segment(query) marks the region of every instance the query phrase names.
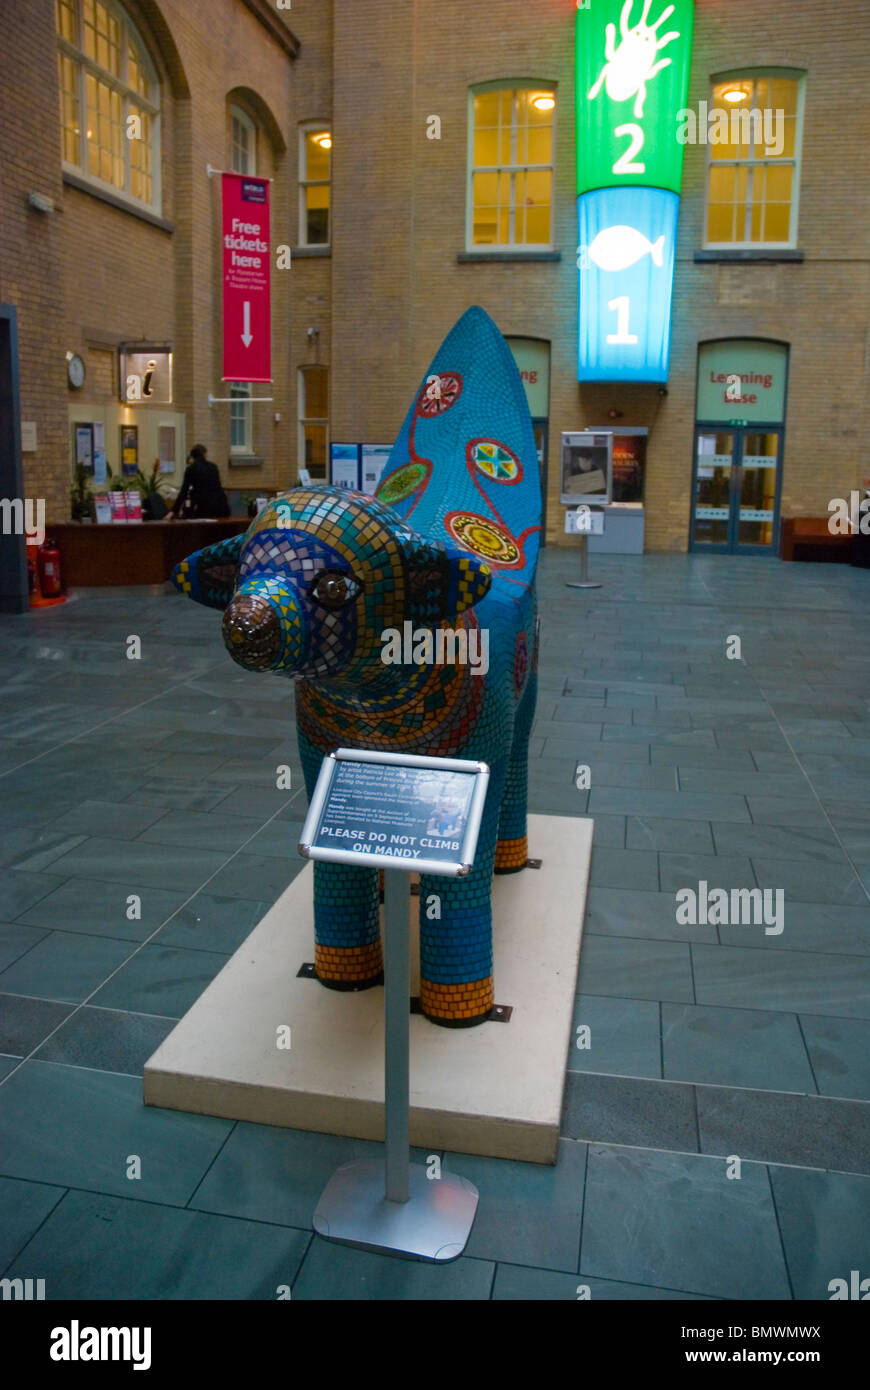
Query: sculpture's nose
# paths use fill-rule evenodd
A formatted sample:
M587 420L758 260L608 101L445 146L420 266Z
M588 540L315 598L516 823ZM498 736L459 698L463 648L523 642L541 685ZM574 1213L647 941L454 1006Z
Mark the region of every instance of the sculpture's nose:
M301 656L301 626L299 610L289 595L281 595L279 599L254 592L237 594L225 610L222 625L223 638L228 651L235 661L246 669L257 671L291 668L298 664Z

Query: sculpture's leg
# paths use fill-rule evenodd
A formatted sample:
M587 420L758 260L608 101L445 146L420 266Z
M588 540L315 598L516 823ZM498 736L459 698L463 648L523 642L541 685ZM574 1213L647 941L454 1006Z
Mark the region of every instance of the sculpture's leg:
M315 972L318 979L327 987L340 990L360 990L383 982L383 965L379 921L379 891L377 869L365 870L346 865L314 861ZM300 731L298 741L309 799L313 793L324 755L306 740Z
M528 744L535 713L537 686L537 674L533 669L529 674L526 686L516 711L510 760L501 806L495 862L495 874L518 872L524 868L528 857L526 827L528 776Z
M465 879L420 875L420 964L422 1013L434 1023L451 1027L471 1026L486 1020L493 1006L491 886L500 800L506 772L505 765L492 768L473 870Z

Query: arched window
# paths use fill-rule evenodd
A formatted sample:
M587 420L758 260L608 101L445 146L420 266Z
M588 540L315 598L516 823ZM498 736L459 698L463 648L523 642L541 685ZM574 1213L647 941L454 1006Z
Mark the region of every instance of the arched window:
M479 85L470 92L467 249L471 250L513 248L550 249L552 241L553 148L556 95L553 84L517 81Z
M712 97L707 116L708 129L700 134L708 143L708 172L706 228L706 247L756 247L761 245L787 247L796 246L803 94L803 75L788 69L768 72L744 71L716 76L712 82Z
M100 187L112 190L153 211L160 211L160 91L157 73L141 37L123 9L113 0L57 0L56 15L58 36L62 158L64 167Z

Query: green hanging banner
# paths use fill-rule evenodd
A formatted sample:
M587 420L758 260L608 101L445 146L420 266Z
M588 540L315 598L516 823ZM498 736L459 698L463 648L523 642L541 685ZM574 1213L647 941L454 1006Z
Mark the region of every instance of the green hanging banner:
M693 0L627 0L621 5L603 0L588 0L578 5L576 31L576 134L578 195L598 188L632 186L654 187L680 193L684 145L677 140L678 112L686 106L692 46Z

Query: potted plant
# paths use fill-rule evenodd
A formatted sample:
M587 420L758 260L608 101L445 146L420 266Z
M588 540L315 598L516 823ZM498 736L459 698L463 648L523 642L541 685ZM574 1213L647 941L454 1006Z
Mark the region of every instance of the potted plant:
M160 520L166 515L167 509L163 493L163 485L159 475L159 458L155 458L151 471L147 475L137 468L136 475L128 480L131 487L135 487L139 492L142 502L143 516L145 520Z
M95 518L95 506L91 488L91 476L82 464L77 464L75 471L75 475L70 494L72 520L80 522L93 522Z

